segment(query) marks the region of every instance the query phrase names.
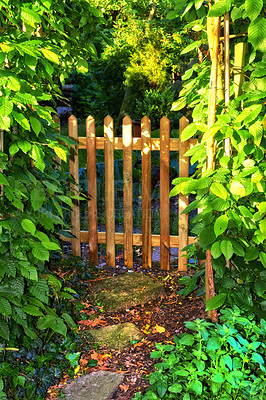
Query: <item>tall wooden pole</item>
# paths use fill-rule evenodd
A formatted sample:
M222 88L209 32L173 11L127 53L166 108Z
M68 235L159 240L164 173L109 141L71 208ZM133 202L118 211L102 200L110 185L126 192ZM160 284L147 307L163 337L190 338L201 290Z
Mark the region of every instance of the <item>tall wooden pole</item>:
M229 13L224 14L224 81L225 101L225 105L226 107L229 103L230 99L230 72L229 51ZM224 142L225 154L225 155L230 157L231 153L231 149L230 138L226 138Z
M208 128L211 128L215 122L216 116L217 90L218 64L219 47L220 25L220 20L219 16L214 18L207 18L208 30L208 37L212 63L211 72L209 92L208 111ZM213 271L212 263L211 258L211 251L209 248L206 252L205 270L206 290L206 302L208 302L215 294ZM207 169L215 169L215 146L214 141L212 138L207 141ZM208 317L214 322L218 321L217 310L212 310L208 312Z

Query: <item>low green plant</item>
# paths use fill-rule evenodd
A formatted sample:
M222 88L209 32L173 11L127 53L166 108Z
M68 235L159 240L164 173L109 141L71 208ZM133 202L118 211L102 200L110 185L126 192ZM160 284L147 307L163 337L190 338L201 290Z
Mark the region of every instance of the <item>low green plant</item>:
M156 344L157 350L151 353L151 358L160 359L160 362L155 365L156 371L150 374L148 378L151 386L144 395L137 393L134 400L155 400L159 399L168 400L172 399L189 400L203 399L222 400L231 400L235 399L242 400L266 400L266 375L265 360L266 338L266 321L261 319L260 324L256 324L254 315L245 316L236 305L233 309L221 310L221 323L214 324L202 319L185 322L186 327L193 331L174 338L175 344Z

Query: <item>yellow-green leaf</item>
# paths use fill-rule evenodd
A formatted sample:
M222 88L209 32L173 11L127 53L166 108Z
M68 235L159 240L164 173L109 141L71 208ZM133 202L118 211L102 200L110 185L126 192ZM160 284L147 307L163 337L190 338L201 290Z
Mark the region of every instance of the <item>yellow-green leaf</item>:
M46 49L43 49L41 50L43 54L45 57L46 58L51 61L55 63L59 64L59 59L57 54L50 50Z

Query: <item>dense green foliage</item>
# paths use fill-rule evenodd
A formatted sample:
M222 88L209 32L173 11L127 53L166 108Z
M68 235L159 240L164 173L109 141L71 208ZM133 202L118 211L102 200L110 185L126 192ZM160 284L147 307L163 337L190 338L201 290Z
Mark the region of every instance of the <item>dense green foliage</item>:
M195 208L199 208L203 210L193 221L194 227L191 231L199 237L199 243L202 250L211 249L216 281L216 288L220 295L212 304L212 308L220 306L226 301L229 305L236 304L244 310L255 313L260 317L265 316L266 308L266 225L265 214L266 210L265 193L266 189L265 172L265 153L266 141L264 133L263 120L265 112L264 102L265 96L265 72L263 54L263 43L261 39L261 30L265 30L265 21L260 15L262 8L262 1L255 2L252 12L249 0L242 2L237 0L232 2L218 1L209 12L209 16L221 16L225 11L229 11L232 22L232 34L238 34L241 30L241 36L231 41L232 53L231 66L235 75L240 72L233 62L238 58L238 42L245 42L247 47L243 72L245 80L240 89L235 87L236 79L232 80L230 90L230 103L226 107L222 98L217 105L217 120L211 128L207 128L208 98L208 85L210 69L210 62L207 58L203 63L195 65L183 75L183 87L178 101L172 108L179 109L186 105L193 106L192 118L193 122L184 130L182 139L185 140L197 135L200 142L186 154L191 156L191 163L198 163L197 171L193 178L177 178L174 182L175 186L171 194L183 193L196 195L196 199L184 212L188 212ZM191 44L184 51L191 50L206 42L205 19L190 22L189 27L199 32L198 41ZM206 160L206 142L211 138L215 140L216 152L216 161L215 170L205 170ZM231 138L232 157L225 156L224 143L225 138ZM195 13L206 7L203 2L196 2L191 10ZM225 268L228 261L230 268Z
M189 321L185 323L187 328L193 331L192 335L188 333L174 338L175 344L156 344L157 350L151 353L151 358L158 358L162 361L154 365L157 370L149 375L150 387L144 396L136 394L135 399L148 400L165 400L176 399L185 400L208 399L231 400L235 399L244 400L256 399L265 400L266 396L265 387L266 389L265 359L266 321L262 318L258 326L254 320L254 316L245 317L238 307L222 310L221 324L213 324L204 320Z
M57 307L56 302L63 303L74 297L69 291L49 270L49 261L53 253L61 250L58 233L64 225L62 209L71 207L72 203L68 177L61 172L55 160L56 156L66 161L67 153L67 143L58 142L57 126L53 121L53 102L60 94L58 83L63 82L71 70L76 68L81 72L87 72L87 58L95 57L96 50L90 35L97 36L98 23L102 20L102 13L84 1L57 1L47 0L42 3L5 0L0 2L1 34L0 55L1 64L0 75L0 117L1 133L4 137L4 148L0 148L0 185L3 185L3 193L0 199L0 283L0 339L2 350L7 347L30 350L28 339L49 345L49 339L55 334L66 336L68 329L75 329L75 324L68 311L63 306ZM1 391L3 387L3 376L6 394L10 386L13 390L18 385L24 385L21 370L16 369L11 373L5 363L1 368L0 377ZM1 362L5 357L7 364L17 355L1 354Z

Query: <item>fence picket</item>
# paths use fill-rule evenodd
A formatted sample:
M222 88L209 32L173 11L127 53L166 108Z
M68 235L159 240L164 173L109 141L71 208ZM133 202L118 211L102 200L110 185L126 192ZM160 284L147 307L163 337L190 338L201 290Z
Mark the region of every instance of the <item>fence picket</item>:
M141 121L141 128L142 148L141 152L142 160L142 264L143 268L151 268L151 123L149 118L146 115Z
M163 117L160 122L160 252L161 270L169 270L170 266L169 265L170 238L169 233L169 175L170 155L169 151L170 143L170 123L169 118Z
M115 267L115 217L114 194L114 142L113 123L113 119L108 115L104 120L104 126L105 148L105 202L106 224L106 263L108 266Z
M79 200L74 199L71 214L71 227L72 225L71 234L76 237L72 239L72 251L74 256L80 256L80 217ZM71 145L70 150L69 167L70 173L73 178L75 183L70 183L70 189L74 195L79 195L79 173L78 150L78 144L76 145ZM78 135L77 118L73 115L68 118L69 137L74 140L78 142Z
M189 203L189 198L179 193L179 239L178 262L178 271L187 271L187 265L186 267L187 259L183 256L187 253L181 250L188 245L188 214L182 214L182 213ZM184 155L187 151L189 147L189 141L182 142L182 133L185 128L189 123L189 121L184 115L179 122L179 135L180 139L179 160L179 177L189 177L189 157L185 157Z
M96 164L96 146L95 125L95 121L93 117L89 116L86 120L86 129L87 151L87 176L88 194L89 198L88 203L88 221L89 243L89 261L93 263L93 265L98 265L98 236L97 213L97 187Z
M130 117L126 116L123 120L122 130L123 146L123 191L124 213L124 261L125 267L129 268L133 268L133 215L132 192L132 129L132 121Z

